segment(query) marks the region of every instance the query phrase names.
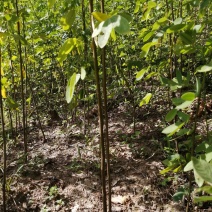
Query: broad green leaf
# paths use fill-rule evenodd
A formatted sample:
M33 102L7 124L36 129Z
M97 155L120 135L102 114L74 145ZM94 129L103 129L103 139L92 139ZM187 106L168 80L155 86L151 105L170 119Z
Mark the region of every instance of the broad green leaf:
M153 1L149 1L148 4L148 8L151 9L157 6L156 2Z
M162 133L167 134L172 134L173 132L173 134L181 128L184 124L183 122L179 122L175 123L165 128L162 132Z
M169 111L165 117L165 120L168 122L172 121L175 117L177 113L177 110L175 109L173 109Z
M194 191L197 192L202 192L203 191L207 193L208 194L212 194L212 186L206 186L199 188Z
M212 151L205 154L205 160L208 162L210 162L212 159Z
M116 14L119 15L123 17L129 22L133 21L132 20L132 17L129 13L123 12Z
M177 25L182 23L182 18L178 18L174 20L174 25Z
M117 16L112 16L111 18L111 22L112 22L116 32L120 34L127 34L130 30L130 26L128 20L124 17L120 15L115 15ZM105 25L107 22L106 20L106 22Z
M183 190L182 192L178 192L173 195L173 197L172 197L175 202L178 202L182 200L184 195L185 195L185 193Z
M156 21L160 24L161 24L167 21L168 20L167 17L163 17L158 20Z
M75 73L74 73L68 81L68 83L66 89L66 99L67 103L70 103L73 97L74 92L75 90L75 86L78 81L80 77L80 75Z
M92 14L94 18L100 22L104 21L111 17L111 16L108 15L104 13L98 12L93 12Z
M139 11L140 5L140 1L138 0L136 2L135 10L134 8L134 13L137 13Z
M143 42L145 42L149 40L154 34L156 32L152 31L150 32L144 37Z
M200 160L195 158L192 158L193 164L194 169L199 176L204 180L209 183L212 184L212 164L209 163L204 160Z
M173 25L169 27L166 31L168 33L172 33L177 32L183 29L186 25L184 24L180 24L176 25Z
M86 72L84 67L81 67L81 79L84 80L86 76Z
M212 65L204 65L199 67L198 67L196 71L197 72L208 72L212 70Z
M112 41L116 41L116 34L114 29L112 29L111 34L110 34L112 39L114 40Z
M188 93L184 93L181 97L184 101L193 101L196 97L195 93L191 92L186 92Z
M47 4L49 8L52 8L55 3L56 0L48 0L48 3Z
M149 51L151 47L157 44L159 42L148 42L150 43L146 43L142 48L143 53L144 52L143 56L146 57L147 56Z
M204 183L204 179L201 178L198 174L194 168L194 175L195 181L200 188Z
M185 113L181 111L178 111L177 116L178 114L178 116L183 122L187 122L190 118L190 115Z
M77 39L75 38L70 38L68 39L67 39L60 49L59 51L58 58L57 58L60 64L65 60L67 56L73 49L76 45Z
M115 15L110 18L109 18L105 21L101 22L96 29L94 29L92 36L93 37L99 36L97 38L97 42L100 48L103 48L107 43L111 33L113 29L118 33L120 34L124 34L128 33L130 29L129 22L125 18L120 15Z
M176 107L177 110L182 109L184 109L188 107L192 104L193 101L186 101Z
M182 39L183 44L187 45L192 44L194 43L195 39L193 38L196 38L192 36L191 32L181 32L180 35L181 41Z
M212 196L195 196L194 199L194 203L203 202L208 202L212 201Z
M74 22L76 15L76 11L74 9L70 9L60 20L60 22L64 30L69 30Z
M141 20L143 20L147 21L149 18L151 10L151 8L148 8L144 13Z
M137 81L143 78L144 74L149 70L149 67L145 68L141 70L138 72L137 71L136 78Z
M187 172L193 170L193 162L191 161L189 162L188 162L186 166L184 168L184 172Z
M139 105L140 107L144 105L144 104L148 104L152 96L152 93L150 93L146 94L146 95L142 100Z

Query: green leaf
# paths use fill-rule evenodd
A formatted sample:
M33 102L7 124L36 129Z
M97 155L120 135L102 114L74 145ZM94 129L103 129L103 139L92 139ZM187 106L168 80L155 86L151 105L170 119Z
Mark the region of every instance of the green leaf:
M184 101L180 98L172 98L172 103L176 106L182 104Z
M193 101L196 97L195 93L191 92L186 92L188 93L184 93L181 97L181 99L183 99L185 101Z
M111 16L108 15L104 13L98 12L93 12L92 14L94 18L100 22L104 21L111 17Z
M68 83L66 89L66 99L67 103L70 103L73 97L73 95L75 90L75 86L78 81L80 77L80 74L78 74L74 73L68 81Z
M153 1L149 1L148 4L148 8L151 9L157 6L156 2Z
M142 56L146 57L147 56L149 51L151 47L157 44L159 42L148 42L150 43L146 43L142 48L143 53L144 51L144 55Z
M185 195L185 193L183 190L182 192L178 192L173 195L173 197L172 197L175 202L178 202L182 200L184 195Z
M207 64L209 65L204 65L197 68L196 72L208 72L212 70L212 65L211 65Z
M72 25L74 22L76 15L76 11L74 9L70 9L60 20L60 22L64 30L69 30Z
M180 24L176 25L173 25L169 27L166 31L168 33L172 33L177 32L183 29L183 27L184 29L186 25L184 24Z
M162 132L162 133L166 134L170 134L168 135L170 136L180 129L184 124L184 122L179 122L175 123L165 128Z
M56 0L48 0L47 4L49 8L52 8L55 3Z
M81 67L81 79L84 80L86 76L86 72L84 67Z
M191 161L189 162L188 162L186 166L184 168L184 172L187 172L193 170L193 162Z
M199 188L194 191L197 192L202 192L203 191L210 195L211 193L212 195L212 186L206 186Z
M178 116L183 122L187 122L190 118L190 115L185 113L181 111L178 111L177 116L178 114Z
M141 70L138 72L137 71L136 78L137 81L143 78L144 74L149 70L149 67L145 68Z
M177 113L177 110L175 109L173 109L169 111L165 117L165 120L168 122L172 121L175 117Z
M157 21L159 24L162 24L168 20L167 17L163 17L161 18Z
M100 48L104 48L104 47L107 43L111 33L113 29L118 33L121 34L125 34L129 32L130 28L128 20L123 17L124 16L119 15L115 15L110 18L109 18L105 21L101 22L96 29L94 29L92 36L93 37L99 36L97 38L97 42Z
M68 39L67 39L60 49L59 51L58 58L57 58L60 64L65 60L67 56L73 49L76 46L77 40L76 38L70 38Z
M200 160L193 157L192 159L193 163L193 165L194 169L199 176L204 180L209 183L212 184L212 164L209 163L204 160Z
M152 93L150 93L146 94L146 95L142 100L139 105L140 107L144 105L144 104L148 104L152 96Z
M152 31L150 32L144 37L143 42L145 42L149 40L154 34L156 32Z
M134 13L137 13L139 11L140 5L140 1L138 0L136 2L135 10L134 8Z
M178 18L174 20L174 25L177 25L182 23L182 18Z
M194 203L203 202L208 202L212 201L212 196L195 196L194 199Z
M199 176L195 169L194 170L194 175L195 181L200 188L204 183L204 180Z
M188 107L192 104L193 101L186 101L176 107L177 110L182 109L184 109Z

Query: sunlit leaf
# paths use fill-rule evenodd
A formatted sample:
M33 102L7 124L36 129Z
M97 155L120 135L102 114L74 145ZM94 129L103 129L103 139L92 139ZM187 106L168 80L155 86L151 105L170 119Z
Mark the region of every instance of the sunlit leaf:
M73 95L75 90L75 86L78 81L80 77L80 74L78 74L74 73L68 81L68 83L66 89L66 99L67 103L70 103L73 97Z
M138 72L137 71L136 78L137 81L143 78L144 74L149 70L149 67L145 68L141 70Z
M144 105L144 104L148 104L152 96L152 93L150 93L146 94L146 95L141 101L139 105L140 107Z
M177 25L182 23L182 18L178 18L174 20L174 25Z
M86 72L84 67L81 67L81 79L84 80L86 76Z
M74 9L70 9L60 20L62 26L64 30L69 30L72 25L74 22L76 15L76 11Z
M212 70L212 65L204 65L199 67L198 67L196 71L197 72L208 72Z
M2 98L7 98L6 91L7 90L3 87L2 86L1 91Z
M162 133L167 134L175 133L177 131L184 125L184 122L179 122L175 123L165 128L162 132Z
M60 49L59 51L58 58L57 58L60 63L61 63L65 60L67 56L73 49L76 46L77 40L76 38L70 38L68 39L67 39Z
M115 15L110 18L109 18L105 21L101 22L96 29L94 29L92 36L92 37L96 37L97 35L98 43L99 47L102 48L107 44L108 40L113 29L118 33L120 34L124 34L128 33L130 29L129 24L129 22L125 18L120 15Z
M193 170L193 162L191 161L189 162L188 162L186 166L184 168L184 172L190 171Z
M187 25L183 24L179 24L177 25L173 25L169 27L166 31L168 33L173 33L181 30Z
M104 21L111 17L111 16L108 15L104 13L98 12L93 12L92 14L94 18L100 22Z
M192 104L193 101L186 101L176 107L177 110L182 109L184 109L188 107Z
M134 8L134 13L137 13L139 11L140 5L140 1L138 0L136 2L135 10Z
M209 163L204 160L196 159L197 158L192 158L193 164L194 169L199 176L204 180L209 183L212 184L212 164ZM199 187L201 187L200 185Z
M193 101L196 97L195 93L191 92L186 92L188 93L184 93L181 97L184 101Z

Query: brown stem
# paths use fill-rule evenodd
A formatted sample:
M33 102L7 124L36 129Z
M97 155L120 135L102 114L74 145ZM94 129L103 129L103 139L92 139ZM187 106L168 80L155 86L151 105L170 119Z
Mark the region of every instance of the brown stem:
M100 86L99 69L98 64L97 53L97 49L95 44L94 39L92 39L93 55L94 66L96 82L96 88L98 103L98 108L100 135L100 139L101 157L101 175L102 189L103 207L103 211L106 212L107 212L107 202L106 193L105 174L105 146L104 141L103 122L103 118L102 103ZM93 11L93 0L90 0L89 3L90 9L90 13L94 12ZM91 29L92 27L93 18L91 14Z

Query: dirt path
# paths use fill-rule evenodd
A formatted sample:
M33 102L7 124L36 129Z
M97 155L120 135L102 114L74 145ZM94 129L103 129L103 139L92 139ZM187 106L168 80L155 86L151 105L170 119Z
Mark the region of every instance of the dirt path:
M8 211L81 211L102 211L100 179L100 171L99 146L98 142L99 138L97 122L97 116L90 121L89 132L89 136L84 136L81 121L64 126L55 123L50 127L45 127L45 133L47 138L44 142L38 128L34 127L29 134L29 164L26 166L21 166L21 160L17 160L18 156L18 148L22 150L22 145L18 144L14 147L10 147L8 156L9 162L8 171L11 181L9 186L10 190L8 198ZM110 151L111 155L112 200L112 211L184 211L183 207L178 204L173 203L171 200L175 186L171 181L166 180L158 173L163 167L160 161L164 158L161 146L161 136L159 127L160 123L160 119L156 116L144 110L142 117L137 116L136 133L132 133L131 119L131 115L126 107L121 106L109 113L109 130L111 145ZM22 167L18 173L17 168Z

